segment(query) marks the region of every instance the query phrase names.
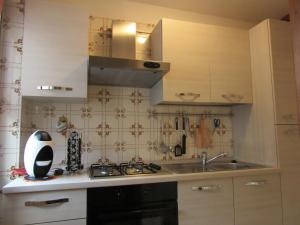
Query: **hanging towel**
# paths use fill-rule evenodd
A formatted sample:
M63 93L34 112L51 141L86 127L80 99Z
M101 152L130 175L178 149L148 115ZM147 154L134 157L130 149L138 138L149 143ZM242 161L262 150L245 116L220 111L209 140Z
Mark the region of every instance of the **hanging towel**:
M199 120L199 124L196 129L195 134L195 146L198 148L207 148L212 147L212 144L211 133L206 123L206 118L202 115Z

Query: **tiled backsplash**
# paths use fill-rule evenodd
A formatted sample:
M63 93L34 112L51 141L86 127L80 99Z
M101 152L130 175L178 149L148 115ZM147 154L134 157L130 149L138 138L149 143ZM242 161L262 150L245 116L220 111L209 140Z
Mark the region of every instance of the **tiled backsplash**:
M186 159L194 158L203 151L207 151L210 154L216 154L222 151L228 152L232 156L232 126L230 116L221 116L221 127L215 131L212 138L213 142L212 147L208 149L197 149L195 146L195 139L191 129L187 132L188 136L187 141L187 153L180 157L175 158L173 153L167 154L161 153L159 145L163 141L168 145L175 146L180 140L182 132L175 130L175 119L176 115L156 115L156 113L184 112L189 113L216 113L231 114L231 107L225 107L175 106L170 105L166 106L151 106L149 100L149 89L144 89L116 87L89 86L88 101L84 104L46 103L24 102L22 117L26 118L22 124L22 136L27 137L34 129L40 129L48 131L51 135L55 143L55 164L61 164L66 157L66 151L68 132L75 130L80 132L82 135L83 164L87 166L100 160L105 161L120 162L132 160L132 158L141 159L148 161ZM57 133L57 123L62 116L66 118L70 128L66 134ZM199 116L189 116L189 127L192 128L199 124ZM207 126L213 131L213 122L214 116L208 116L206 119ZM161 127L168 127L168 132L163 132L171 135L162 135L162 131Z
M9 171L12 166L18 166L19 160L19 116L21 99L20 94L22 51L23 27L23 19L24 15L23 10L24 6L23 1L11 0L6 0L5 3L2 15L1 30L1 40L0 47L1 45L0 66L0 188L9 181Z

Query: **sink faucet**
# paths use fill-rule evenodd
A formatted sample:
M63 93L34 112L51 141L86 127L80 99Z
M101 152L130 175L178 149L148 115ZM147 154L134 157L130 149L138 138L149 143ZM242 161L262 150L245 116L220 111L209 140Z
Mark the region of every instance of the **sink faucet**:
M207 152L202 152L200 157L201 157L202 162L202 166L204 167L209 163L217 159L222 157L226 157L227 155L228 154L224 152L217 155L209 159L208 160Z

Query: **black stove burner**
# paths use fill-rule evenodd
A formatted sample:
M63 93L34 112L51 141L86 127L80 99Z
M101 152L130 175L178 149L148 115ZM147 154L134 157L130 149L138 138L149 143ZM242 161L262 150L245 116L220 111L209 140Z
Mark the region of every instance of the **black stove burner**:
M134 163L136 164L128 163L124 163L120 164L121 171L126 175L130 175L147 174L152 174L157 172L157 171L149 167L148 165L141 162L142 163Z
M112 177L128 175L139 175L152 174L157 173L157 172L160 168L160 167L156 165L158 167L154 167L150 166L156 164L145 164L142 162L138 162L136 163L121 163L120 165L112 164L105 165L103 164L92 164L90 168L90 177L95 178L99 178Z

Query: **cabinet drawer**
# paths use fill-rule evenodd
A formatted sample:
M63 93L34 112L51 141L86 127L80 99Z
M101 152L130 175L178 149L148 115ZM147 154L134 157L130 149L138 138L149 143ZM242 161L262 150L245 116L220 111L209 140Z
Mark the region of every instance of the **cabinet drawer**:
M236 224L241 225L282 225L281 195L280 184L280 179L279 175L270 175L266 176L257 176L234 178L234 195L235 217Z
M16 225L30 224L47 222L64 220L86 218L86 190L70 190L66 191L37 192L33 193L9 194L3 196L4 206L4 218L5 224Z
M179 215L179 225L193 225L197 224L214 225L218 224L227 225L233 225L234 223L233 193L232 179L221 179L217 180L206 180L198 181L178 182L178 193Z

